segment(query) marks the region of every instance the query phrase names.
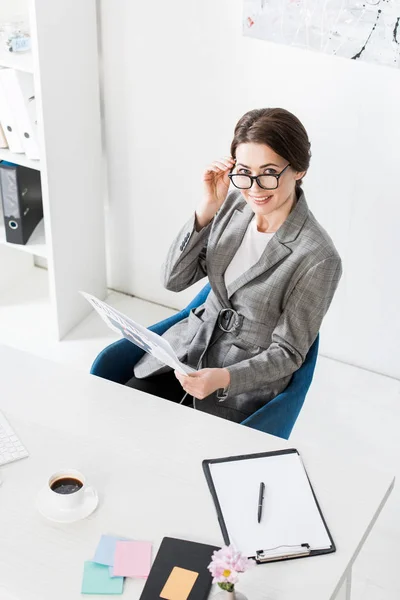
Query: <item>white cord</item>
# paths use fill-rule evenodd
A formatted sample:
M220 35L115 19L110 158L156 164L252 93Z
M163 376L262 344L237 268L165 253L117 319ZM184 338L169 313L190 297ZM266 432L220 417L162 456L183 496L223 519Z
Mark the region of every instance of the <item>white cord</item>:
M179 403L180 404L182 404L188 394L188 393L187 391Z

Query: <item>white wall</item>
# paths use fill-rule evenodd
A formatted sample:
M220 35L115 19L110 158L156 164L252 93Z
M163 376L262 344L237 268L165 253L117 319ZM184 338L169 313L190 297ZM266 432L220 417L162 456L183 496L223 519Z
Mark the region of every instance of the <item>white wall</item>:
M28 5L29 0L0 0L0 20L5 20L12 19L16 17L28 15L29 10Z
M158 271L172 238L195 207L202 193L201 176L206 163L229 152L234 125L244 112L256 107L281 106L292 111L303 121L312 139L313 160L304 188L311 208L335 241L344 261L344 277L322 329L322 354L400 378L398 347L400 338L398 258L400 254L398 223L400 216L399 172L400 160L400 71L331 57L242 37L242 0L207 0L145 3L122 0L101 0L101 21L104 83L105 136L109 158L109 203L107 221L109 245L109 282L115 288L168 306L181 307L195 294L193 289L177 295L162 289Z

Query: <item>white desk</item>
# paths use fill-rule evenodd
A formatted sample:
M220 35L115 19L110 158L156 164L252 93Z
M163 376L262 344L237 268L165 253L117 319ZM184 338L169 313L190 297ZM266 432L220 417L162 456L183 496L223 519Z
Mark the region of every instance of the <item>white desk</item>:
M0 347L0 407L30 452L30 458L1 468L3 484L0 488L0 600L77 600L82 598L80 591L83 563L92 557L101 534L108 533L154 542L154 555L164 534L217 545L223 543L214 507L202 470L201 459L272 450L292 446L283 440L93 377L9 348ZM351 566L389 495L395 481L390 474L370 469L366 466L337 460L334 452L328 457L305 443L296 445L303 457L321 507L338 549L334 554L258 566L243 576L238 587L252 600L330 600L350 597ZM97 511L86 520L69 525L59 525L46 520L37 513L35 506L36 495L52 472L69 467L81 470L98 490L101 499ZM123 599L138 600L144 583L136 580L126 580Z

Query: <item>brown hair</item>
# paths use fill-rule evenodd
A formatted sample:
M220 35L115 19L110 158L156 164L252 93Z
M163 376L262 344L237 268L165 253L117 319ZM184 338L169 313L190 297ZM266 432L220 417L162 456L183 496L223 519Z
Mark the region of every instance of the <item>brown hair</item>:
M233 140L231 144L231 156L236 158L236 149L239 144L252 142L267 145L279 155L288 161L296 172L308 171L311 156L310 145L307 132L298 118L287 110L280 108L264 108L251 110L241 117L235 127ZM302 180L297 181L297 187L302 186Z

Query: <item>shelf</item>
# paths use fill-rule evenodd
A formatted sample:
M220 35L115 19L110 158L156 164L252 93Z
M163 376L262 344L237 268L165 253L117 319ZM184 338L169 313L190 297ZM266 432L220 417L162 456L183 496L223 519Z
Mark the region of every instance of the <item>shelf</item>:
M51 324L53 339L60 340L88 314L90 307L79 295L79 289L87 289L98 297L103 297L106 289L106 262L103 201L104 196L101 106L99 95L99 65L97 19L97 0L17 0L25 3L33 50L26 53L11 53L0 42L0 68L9 68L30 73L34 78L38 130L37 134L42 152L39 160L31 160L23 153L14 153L7 149L0 149L0 160L31 168L40 174L45 225L40 223L26 245L6 243L6 233L0 200L0 313L0 341L7 331L11 345L18 345L21 331L21 348L32 329L37 333L35 343L41 340L42 326L48 328ZM45 265L47 260L49 266L44 278L49 284L50 297L37 305L36 280L41 277L36 275L31 286L29 270L32 265ZM17 279L21 289L13 291L6 279ZM81 91L76 94L66 94L66 81L68 89ZM11 7L15 0L8 0L7 4ZM86 168L89 155L91 168ZM71 44L71 31L75 33Z
M7 149L0 149L0 160L4 160L12 163L31 168L36 170L40 170L41 166L40 164L40 160L33 160L28 158L25 153L14 153Z
M0 214L1 221L0 224L0 244L4 244L8 247L42 257L47 259L47 251L44 228L44 219L41 220L33 232L26 245L7 243L6 239L4 221L2 215Z
M18 70L26 72L33 73L33 60L31 52L17 53L12 53L7 50L2 46L0 49L0 67L12 68Z

